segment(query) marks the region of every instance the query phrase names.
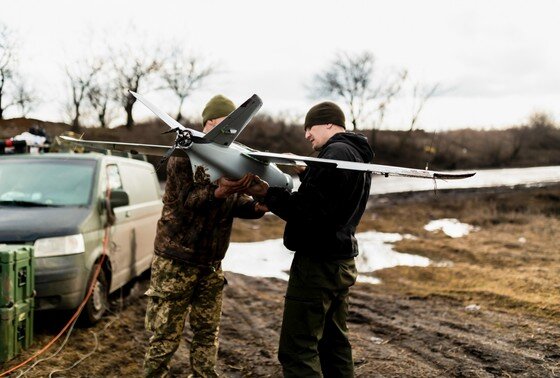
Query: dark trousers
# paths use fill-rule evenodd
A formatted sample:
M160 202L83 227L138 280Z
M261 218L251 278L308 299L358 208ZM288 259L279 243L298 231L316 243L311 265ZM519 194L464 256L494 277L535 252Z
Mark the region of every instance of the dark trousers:
M354 377L351 345L348 341L346 320L348 313L348 299L349 287L354 284L357 276L354 259L331 261L317 261L307 256L296 253L290 272L290 277L286 294L278 357L285 377Z

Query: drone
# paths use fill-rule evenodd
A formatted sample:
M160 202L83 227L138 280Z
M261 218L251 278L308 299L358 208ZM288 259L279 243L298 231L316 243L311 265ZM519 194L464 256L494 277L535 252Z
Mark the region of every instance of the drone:
M130 91L130 93L170 127L167 133L176 132L175 140L172 146L134 143L86 140L62 136L63 140L96 150L113 150L137 154L153 155L162 157L160 165L171 156L189 156L193 170L202 165L213 181L223 177L238 179L249 173L253 173L273 186L284 187L291 190L293 186L293 180L291 176L281 171L277 165L298 166L314 166L332 169L341 169L365 172L386 177L393 176L400 176L438 180L450 180L463 179L474 176L476 172L445 172L339 160L318 158L298 155L258 151L235 141L239 135L262 106L263 102L256 94L252 96L231 113L219 124L206 134L182 125L138 93Z

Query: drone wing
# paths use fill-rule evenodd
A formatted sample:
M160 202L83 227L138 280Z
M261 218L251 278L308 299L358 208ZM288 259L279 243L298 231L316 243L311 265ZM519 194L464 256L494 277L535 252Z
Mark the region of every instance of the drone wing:
M261 99L255 94L231 113L218 125L204 136L204 139L225 146L229 146L237 137L257 112L263 104Z
M65 136L59 136L65 141L83 146L91 149L100 151L107 150L113 150L131 153L132 155L141 154L160 156L164 156L166 153L172 146L131 143L102 141L83 140ZM184 152L180 153L178 149L173 152L173 155L184 156Z
M202 138L205 134L196 130L185 127L178 122L166 113L160 109L141 95L133 91L129 91L134 97L148 108L173 130L177 129L182 130L188 130L194 137L198 137Z
M361 171L386 176L398 176L422 178L451 180L456 179L463 179L474 176L476 172L466 172L462 173L448 172L441 172L400 167L365 163L307 157L303 156L264 152L247 152L246 155L264 162L285 165L294 165L321 166L327 168L334 168Z

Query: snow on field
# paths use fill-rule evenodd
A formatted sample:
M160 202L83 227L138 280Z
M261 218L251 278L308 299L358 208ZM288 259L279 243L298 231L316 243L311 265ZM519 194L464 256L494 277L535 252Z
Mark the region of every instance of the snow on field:
M274 239L261 242L245 243L231 243L222 265L224 270L256 277L273 277L287 280L289 270L294 253L285 248L281 239ZM359 244L360 254L356 259L357 266L359 273L370 273L376 270L402 265L411 266L427 266L431 262L427 258L393 251L393 243L402 239L403 235L392 233L383 233L371 231L356 235ZM358 282L379 283L379 279L363 274L358 277Z
M231 243L222 264L223 270L258 277L273 277L287 280L290 267L293 257L293 253L284 247L282 239L272 239L260 242L242 243Z
M287 280L289 268L294 254L283 246L281 238L262 242L250 243L232 243L223 262L224 270L235 272L251 276L266 277L274 277ZM402 239L403 235L373 232L367 232L356 235L360 246L360 254L357 259L358 271L367 275L360 275L357 281L375 283L380 281L368 274L377 270L399 265L416 266L427 266L431 262L427 258L394 251L392 243ZM560 182L560 167L556 166L513 169L476 170L477 174L473 177L463 180L452 180L446 181L438 180L437 189L473 188L482 187L523 185L538 186L548 182ZM388 177L374 176L371 188L371 194L377 194L414 191L433 190L434 186L433 180L428 180L400 177ZM471 226L452 219L445 219L431 222L427 225L428 229L440 229L451 237L461 237L474 230ZM299 180L295 179L294 184L295 190L299 185Z
M459 189L489 187L524 185L531 186L539 186L545 183L560 182L560 166L547 166L543 167L517 168L498 169L473 170L477 175L466 179L458 180L437 180L436 185L436 189ZM372 182L370 194L374 195L390 193L433 190L434 184L433 180L404 177L385 177L374 174ZM299 181L296 177L294 180L294 188L299 187Z
M382 269L398 266L429 266L430 260L424 257L410 254L397 252L393 250L393 243L412 236L406 235L405 236L395 233L385 233L370 231L357 234L357 237L359 245L360 253L356 259L357 266L359 273L370 273ZM379 283L379 280L368 275L361 274L358 278L358 282L375 283Z

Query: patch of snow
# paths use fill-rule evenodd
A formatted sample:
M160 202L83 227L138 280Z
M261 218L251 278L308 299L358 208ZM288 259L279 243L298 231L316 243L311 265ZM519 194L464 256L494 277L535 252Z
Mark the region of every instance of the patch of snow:
M481 309L481 305L471 304L469 306L468 304L465 308L466 311L473 312L479 311Z
M293 258L293 253L284 247L282 239L274 239L261 242L243 243L231 243L222 264L224 270L256 277L273 277L285 280L289 278L288 272ZM392 243L403 239L402 235L394 233L383 233L371 231L355 235L359 245L360 253L356 259L358 273L370 273L376 270L402 265L411 266L428 266L431 261L427 258L394 251ZM379 279L366 275L359 275L357 281L375 284L381 283Z
M455 264L452 261L448 260L442 260L433 264L433 266L438 267L443 267L441 268L447 267L451 267Z
M417 238L416 236L409 234L404 234L403 237L405 240L416 240Z
M371 341L375 344L379 344L377 345L383 344L386 342L381 338L376 337L372 336L371 338L370 336L370 341Z
M385 233L371 231L367 232L356 234L358 242L360 253L356 258L357 268L359 272L372 272L376 270L398 266L427 266L431 263L428 258L420 256L397 252L393 250L393 243L403 239L402 235L395 233Z
M445 219L433 220L423 227L425 230L433 232L440 230L444 232L447 235L453 238L458 238L467 235L472 231L476 231L479 229L471 225L465 223L461 223L458 219L446 218Z
M283 246L283 239L273 239L260 242L242 243L230 243L226 256L222 263L223 270L258 277L273 277L285 280L288 280L289 276L286 272L290 269L291 262L293 258L293 253Z
M357 282L364 283L373 284L377 284L381 283L381 280L377 278L374 277L361 274L359 274L357 278Z

